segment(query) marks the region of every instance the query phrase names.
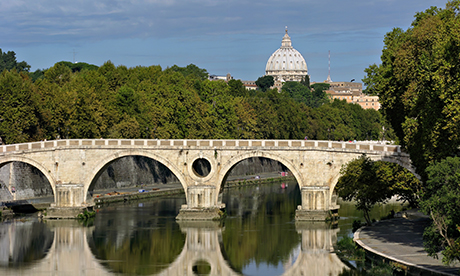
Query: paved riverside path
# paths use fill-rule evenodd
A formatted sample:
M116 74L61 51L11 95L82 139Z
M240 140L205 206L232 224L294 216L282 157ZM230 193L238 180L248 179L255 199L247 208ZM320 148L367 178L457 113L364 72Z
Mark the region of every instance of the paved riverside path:
M396 218L387 220L383 220L371 226L364 227L355 232L354 239L358 244L366 250L391 260L410 267L408 271L418 271L415 275L427 275L419 269L433 271L435 275L459 275L460 265L458 262L451 266L443 265L441 254L438 260L428 256L423 246L423 233L424 229L430 222L429 218L420 215L410 211L407 218Z

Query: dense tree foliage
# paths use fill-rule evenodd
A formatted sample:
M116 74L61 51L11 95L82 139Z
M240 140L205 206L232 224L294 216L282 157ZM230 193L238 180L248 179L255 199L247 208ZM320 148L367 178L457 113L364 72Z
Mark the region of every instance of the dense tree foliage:
M204 80L208 78L208 74L207 70L200 68L194 64L190 64L185 67L180 67L176 65L174 65L166 70L170 70L181 73L184 77L190 77L188 76L194 77L200 80Z
M95 65L89 64L84 62L80 62L74 63L66 61L62 61L57 63L64 65L68 67L73 71L71 72L78 72L84 70L97 70L99 67Z
M259 89L265 92L269 89L274 85L274 80L273 76L265 75L266 76L259 77L255 82Z
M406 146L419 173L426 180L425 168L434 161L438 161L457 152L460 142L460 31L459 1L448 2L446 10L433 7L422 13L416 15L411 27L406 31L397 28L386 34L384 41L385 45L381 55L382 65L373 65L366 69L367 76L364 80L369 93L378 95L384 113L393 127L402 144Z
M395 195L400 196L401 199L407 201L411 204L415 204L416 200L416 195L420 188L420 182L414 175L402 167L396 164L379 161L373 161L365 155L351 161L341 169L341 176L336 186L337 191L339 196L348 201L355 201L357 209L362 211L368 225L371 221L369 214L374 205L384 203Z
M12 70L14 69L20 72L24 71L28 72L30 69L30 65L28 65L25 61L19 62L17 62L16 55L15 51L2 52L1 48L0 51L0 72L4 71L5 70Z
M425 246L430 255L436 256L440 250L443 250L443 262L448 263L456 260L460 260L460 169L460 157L448 157L440 162L436 162L427 168L428 180L425 187L421 204L422 209L427 213L431 214L433 222L425 231L424 235L425 239Z
M317 85L315 89L311 89L309 85L309 80L307 86L307 82L297 82L291 81L283 84L282 90L281 91L288 94L291 98L298 102L304 103L310 107L318 107L325 103L329 102L329 98L324 91L329 87L329 83L327 86L318 86Z
M280 93L275 89L267 89L266 92L246 90L242 82L238 80L222 81L212 81L203 78L205 70L192 65L182 68L174 66L164 70L158 66L128 68L124 66L116 66L109 61L95 70L93 66L76 69L69 62L58 62L52 67L42 71L42 76L33 81L30 75L12 70L0 75L0 96L2 107L0 111L0 137L7 143L12 143L61 138L141 138L238 139L303 139L306 135L311 139L345 140L374 138L378 139L384 122L379 112L374 110L364 110L358 106L340 101L328 102L323 99L307 101L314 98L314 93L297 96L289 93ZM287 86L305 85L286 83ZM321 105L311 104L323 100Z
M454 222L458 223L459 202L453 198L458 197L459 177L441 180L438 176L443 174L445 169L452 160L446 158L460 154L460 16L460 0L447 2L445 10L433 6L424 12L417 13L411 26L407 31L397 28L386 34L384 41L385 46L382 52L380 65L372 65L366 69L367 76L364 80L369 94L378 95L385 116L391 124L402 145L406 147L415 166L423 181L422 193L420 204L427 213L431 215L434 224L426 230L425 236L426 248L432 255L438 250L444 250L444 256L447 261L458 258L460 250L458 243L458 229Z
M38 130L38 122L36 118L36 110L33 101L34 88L33 85L26 74L18 73L15 70L11 71L4 70L0 75L0 137L2 137L3 142L26 142L32 139L33 140Z

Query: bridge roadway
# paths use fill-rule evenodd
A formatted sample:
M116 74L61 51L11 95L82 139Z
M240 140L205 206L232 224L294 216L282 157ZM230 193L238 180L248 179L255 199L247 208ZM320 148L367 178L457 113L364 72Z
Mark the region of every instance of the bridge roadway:
M296 220L323 220L329 216L331 211L339 208L334 191L342 165L364 154L375 160L380 160L397 163L415 173L408 154L401 152L400 146L309 140L151 140L135 139L131 140L119 139L74 139L37 142L0 146L0 167L11 162L24 162L40 170L48 180L53 190L55 202L48 211L49 217L75 217L83 209L94 204L88 192L92 190L96 179L110 163L119 158L130 156L142 156L156 160L166 166L177 177L185 191L187 205L183 205L177 219L182 220L211 220L219 217L224 206L221 201L220 194L228 174L237 163L245 159L256 157L270 158L285 165L296 179L300 188L302 201L296 212ZM200 170L198 164L206 166L210 172Z

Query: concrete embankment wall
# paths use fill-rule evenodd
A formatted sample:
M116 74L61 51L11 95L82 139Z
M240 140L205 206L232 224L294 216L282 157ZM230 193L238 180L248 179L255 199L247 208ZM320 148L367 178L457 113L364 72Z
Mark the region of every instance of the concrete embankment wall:
M178 181L171 171L157 161L147 158L139 156L132 156L119 159L109 164L100 175L93 185L93 190L116 189L134 187L144 184L144 185L174 183ZM41 172L37 169L27 164L18 162L14 162L5 165L0 168L0 201L8 201L12 199L9 190L11 186L15 187L17 200L52 195L52 190L50 184ZM243 176L269 172L285 171L287 169L283 165L276 161L264 158L251 158L242 161L235 166L231 171L229 177Z

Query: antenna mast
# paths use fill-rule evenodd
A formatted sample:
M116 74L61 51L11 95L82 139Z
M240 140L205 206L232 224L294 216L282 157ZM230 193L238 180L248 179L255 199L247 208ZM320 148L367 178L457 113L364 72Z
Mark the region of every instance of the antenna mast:
M330 51L329 49L328 56L328 73L327 82L332 82L330 75Z
M75 58L76 54L75 49L73 49L73 63L75 63Z

